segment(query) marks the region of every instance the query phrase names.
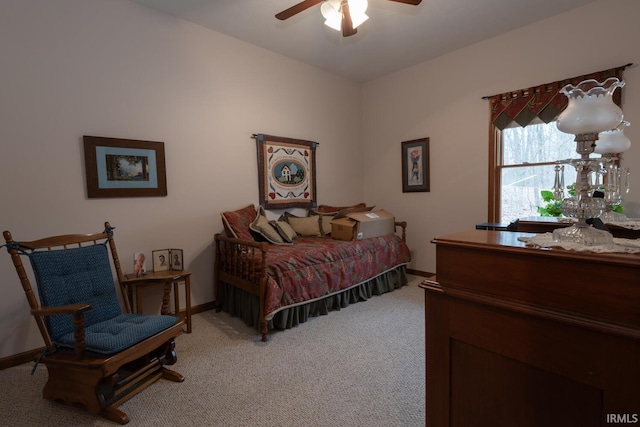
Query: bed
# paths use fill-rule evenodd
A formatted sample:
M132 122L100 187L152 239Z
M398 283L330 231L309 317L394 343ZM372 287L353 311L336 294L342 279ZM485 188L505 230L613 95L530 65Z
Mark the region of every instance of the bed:
M412 257L406 243L406 222L395 222L396 233L362 240L346 241L334 239L327 233L314 236L298 236L289 244L276 244L266 241L257 241L252 233L244 229L248 222L252 222L250 205L245 210L245 218L236 222L235 228L224 221L227 232L216 234L214 238L215 245L214 290L217 311L223 310L233 316L238 316L261 333L262 341L266 341L270 330L291 328L307 321L309 317L320 315L345 308L350 304L392 291L407 284L406 267Z

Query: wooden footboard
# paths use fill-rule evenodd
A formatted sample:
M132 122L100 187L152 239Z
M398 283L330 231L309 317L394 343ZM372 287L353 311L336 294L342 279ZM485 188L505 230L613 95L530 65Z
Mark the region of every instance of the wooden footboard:
M406 232L407 222L405 221L396 221L395 224L395 229L397 233L398 227L401 227L401 236L402 240L406 242Z
M215 246L214 281L214 294L216 309L219 313L223 303L219 297L220 281L243 290L259 298L260 331L262 335L262 341L267 341L268 323L265 316L267 273L267 264L266 260L269 244L265 242L257 242L232 238L217 233L214 237ZM406 232L407 222L395 222L396 233L401 227L401 239L406 242Z
M259 297L260 321L260 329L262 336L262 341L267 341L268 328L264 310L265 304L267 275L266 256L270 245L266 242L259 242L230 238L221 234L214 235L215 247L214 282L214 295L217 312L221 310L222 302L219 297L219 285L221 281Z

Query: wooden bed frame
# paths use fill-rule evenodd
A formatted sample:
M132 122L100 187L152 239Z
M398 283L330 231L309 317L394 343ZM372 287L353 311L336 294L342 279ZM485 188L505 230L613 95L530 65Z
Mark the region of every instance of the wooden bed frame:
M214 281L214 295L216 311L220 311L222 307L222 302L219 297L219 283L223 282L257 297L259 301L259 312L260 330L263 342L268 341L268 321L265 314L267 273L267 255L270 245L266 242L258 242L232 238L222 234L214 235L215 246ZM406 242L406 233L407 221L395 221L396 232L401 227L401 239Z

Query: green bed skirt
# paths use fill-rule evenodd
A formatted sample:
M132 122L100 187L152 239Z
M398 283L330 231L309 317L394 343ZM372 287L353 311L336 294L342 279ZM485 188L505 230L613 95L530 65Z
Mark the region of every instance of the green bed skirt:
M406 266L402 265L379 275L367 281L351 287L347 289L310 302L300 304L282 309L276 312L269 321L268 326L269 330L278 329L289 329L307 321L311 317L327 314L331 311L337 311L359 301L364 301L375 295L380 295L390 292L407 284ZM221 300L223 310L231 315L242 318L246 324L259 330L259 299L243 290L232 287L222 281L219 285L218 295Z

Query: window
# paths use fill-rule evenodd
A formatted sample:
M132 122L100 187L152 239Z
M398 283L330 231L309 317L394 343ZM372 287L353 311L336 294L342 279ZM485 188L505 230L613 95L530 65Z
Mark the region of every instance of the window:
M573 135L566 134L558 131L555 122L531 124L525 127L515 126L499 131L499 142L500 146L498 152L502 154L498 160L497 171L499 175L500 188L499 195L499 213L498 222L508 223L518 218L534 216L539 216L537 208L545 204L541 197L541 190L553 190L555 179L555 161L560 160L579 157ZM564 173L559 174L564 177L564 190L566 195L566 187L575 181L576 175L575 169L569 165L564 165Z
M624 66L528 88L486 97L489 101L491 130L489 144L489 161L488 222L509 223L516 219L531 216L539 216L538 207L545 204L540 195L542 190L553 190L555 179L555 161L578 157L574 135L565 134L557 130L555 120L567 104L567 97L560 91L569 82L575 86L583 80L592 79L603 81L610 77L615 77L621 80L624 69L632 64L628 64ZM576 172L572 166L564 165L564 192L567 196L567 187L575 182ZM615 91L612 98L616 104L621 105L621 91Z

